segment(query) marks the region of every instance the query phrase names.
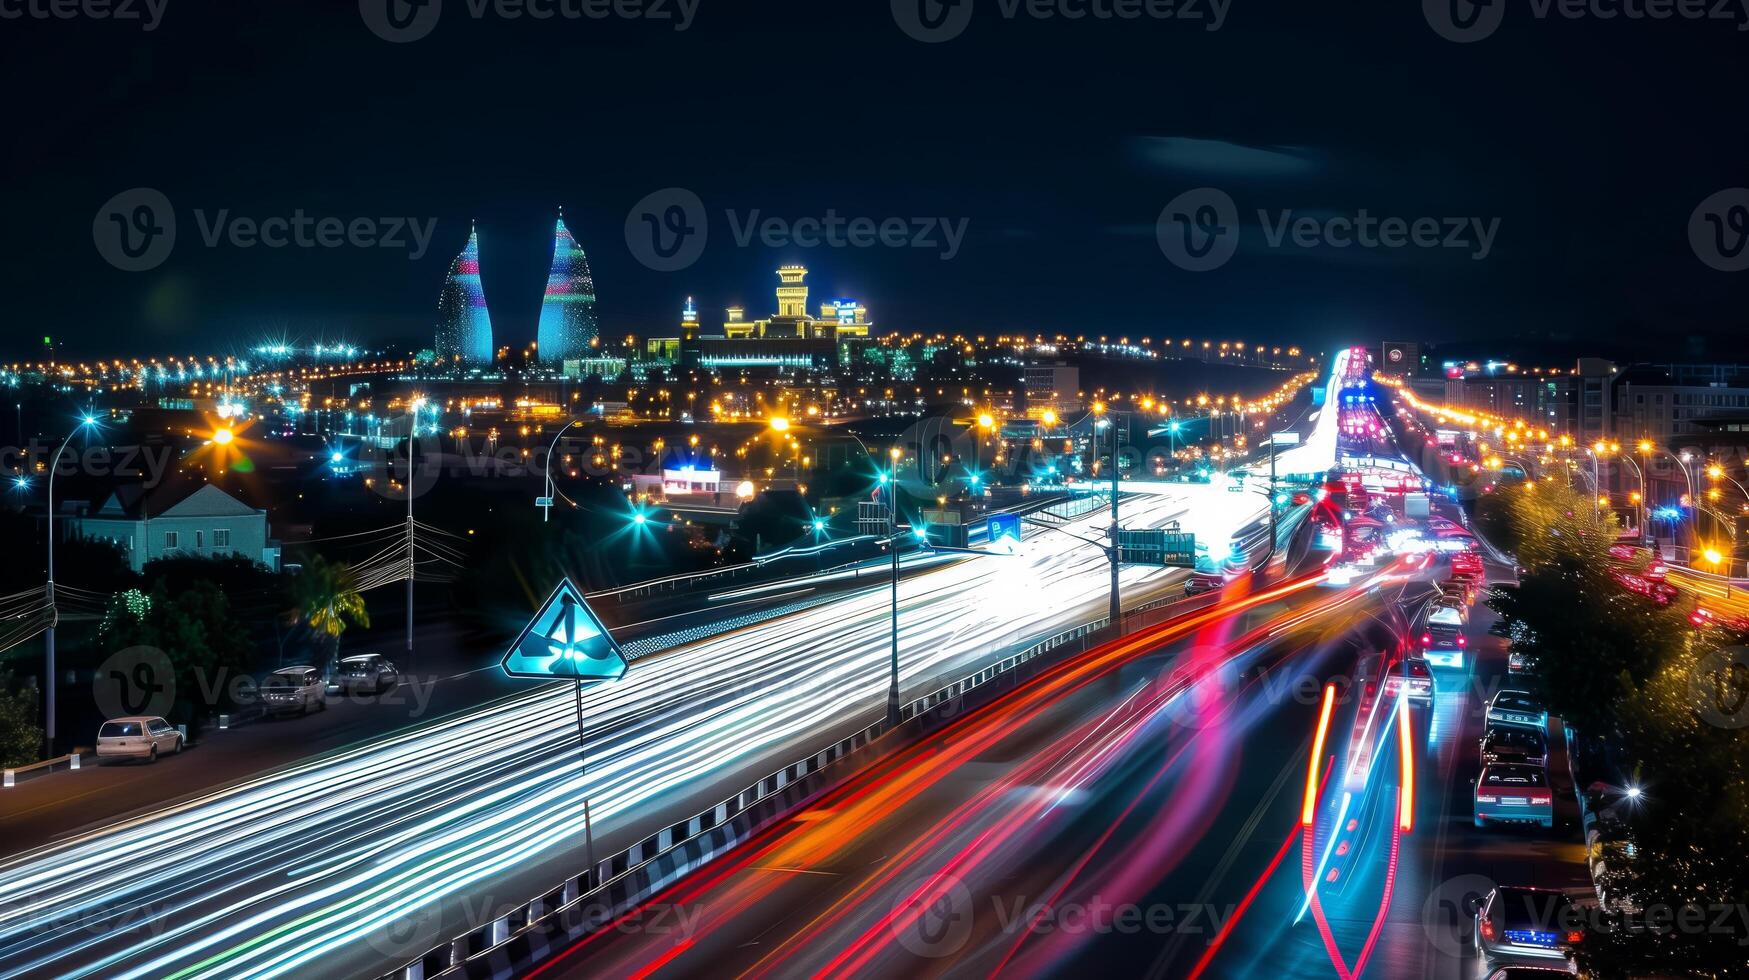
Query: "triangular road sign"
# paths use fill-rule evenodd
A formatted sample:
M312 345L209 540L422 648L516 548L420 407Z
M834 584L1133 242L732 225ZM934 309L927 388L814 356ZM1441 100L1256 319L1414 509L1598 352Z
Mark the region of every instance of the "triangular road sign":
M587 605L578 589L567 577L558 586L506 654L501 662L502 669L511 677L540 679L616 680L624 674L628 665L623 653L604 625Z

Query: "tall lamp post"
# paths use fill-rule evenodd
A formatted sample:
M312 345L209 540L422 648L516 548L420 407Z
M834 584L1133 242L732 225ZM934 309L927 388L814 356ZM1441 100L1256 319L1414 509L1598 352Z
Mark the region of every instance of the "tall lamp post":
M54 571L54 550L55 542L53 492L59 458L75 436L97 425L96 418L88 411L81 417L81 423L64 439L50 463L47 490L47 534L48 542L46 596L50 621L45 631L45 758L52 758L57 733L56 632L58 617Z
M413 456L416 450L419 421L419 413L426 401L422 396L416 396L411 400L410 429L408 443L405 489L407 501L407 557L409 564L406 591L406 627L405 646L408 662L412 662L414 646L414 583L416 568L415 539L415 529L413 513L414 483L415 478Z
M901 722L899 672L899 587L901 570L899 548L897 498L897 468L904 451L896 445L888 450L889 468L883 470L875 453L854 433L846 432L876 465L878 488L886 488L888 544L891 553L889 681L886 709L888 728L896 727ZM775 416L770 423L772 430L780 433L789 430L789 420Z

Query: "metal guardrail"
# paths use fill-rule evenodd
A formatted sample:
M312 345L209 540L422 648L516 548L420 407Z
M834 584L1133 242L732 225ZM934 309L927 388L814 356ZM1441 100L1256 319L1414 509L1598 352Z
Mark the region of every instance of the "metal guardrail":
M0 771L0 787L10 788L16 785L20 777L27 779L38 777L62 770L70 771L80 769L83 753L75 752L63 756L24 766L12 767Z

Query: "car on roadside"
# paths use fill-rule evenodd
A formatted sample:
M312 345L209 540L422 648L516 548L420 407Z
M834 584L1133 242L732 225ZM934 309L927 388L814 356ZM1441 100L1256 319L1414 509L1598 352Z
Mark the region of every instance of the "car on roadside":
M262 702L268 713L273 715L306 714L326 708L326 684L319 670L308 665L277 669L265 678L259 690Z
M399 684L399 675L396 666L380 654L363 654L344 658L338 661L330 685L339 693L367 693L375 696Z
M113 759L143 759L148 762L156 762L160 755L180 753L186 743L182 732L162 718L155 716L129 716L106 720L100 727L95 746L95 754L100 763Z
M1526 674L1531 672L1533 668L1533 662L1528 655L1518 650L1509 650L1507 659L1508 673L1513 674Z
M1421 656L1429 665L1439 667L1462 668L1465 663L1467 613L1459 611L1467 607L1456 607L1445 605L1431 605L1426 613L1422 632L1420 636Z
M1546 770L1541 766L1498 764L1484 766L1475 783L1473 795L1473 819L1475 827L1483 827L1490 823L1529 823L1552 829L1554 822L1553 795Z
M1486 962L1496 962L1503 966L1523 964L1524 960L1565 961L1571 949L1584 941L1582 918L1565 893L1560 890L1498 885L1484 897L1475 914L1473 941L1479 957Z
M1431 703L1436 688L1431 668L1424 659L1417 657L1405 657L1386 678L1384 693L1386 698L1393 699L1401 695L1420 703Z
M1501 689L1490 699L1486 714L1486 721L1491 726L1516 726L1534 729L1546 733L1548 714L1541 701L1525 691L1509 689Z
M1479 741L1480 759L1484 766L1498 764L1546 766L1548 757L1547 742L1543 733L1534 729L1509 726L1489 726Z

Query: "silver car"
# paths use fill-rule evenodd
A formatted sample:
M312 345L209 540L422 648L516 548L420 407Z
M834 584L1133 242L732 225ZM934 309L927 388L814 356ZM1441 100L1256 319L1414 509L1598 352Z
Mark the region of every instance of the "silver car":
M108 720L100 728L95 747L95 753L100 762L114 758L144 759L149 762L156 762L160 754L178 754L184 746L184 738L179 730L159 716L132 716Z
M375 696L397 685L400 676L394 664L378 654L366 654L344 658L337 663L332 686L344 693L365 692Z
M318 669L307 666L281 668L266 677L261 687L261 699L270 714L305 714L326 708L326 686Z
M1584 940L1584 931L1581 917L1564 892L1552 889L1500 886L1490 892L1477 910L1473 936L1478 955L1489 965L1510 965L1566 961L1570 950Z

